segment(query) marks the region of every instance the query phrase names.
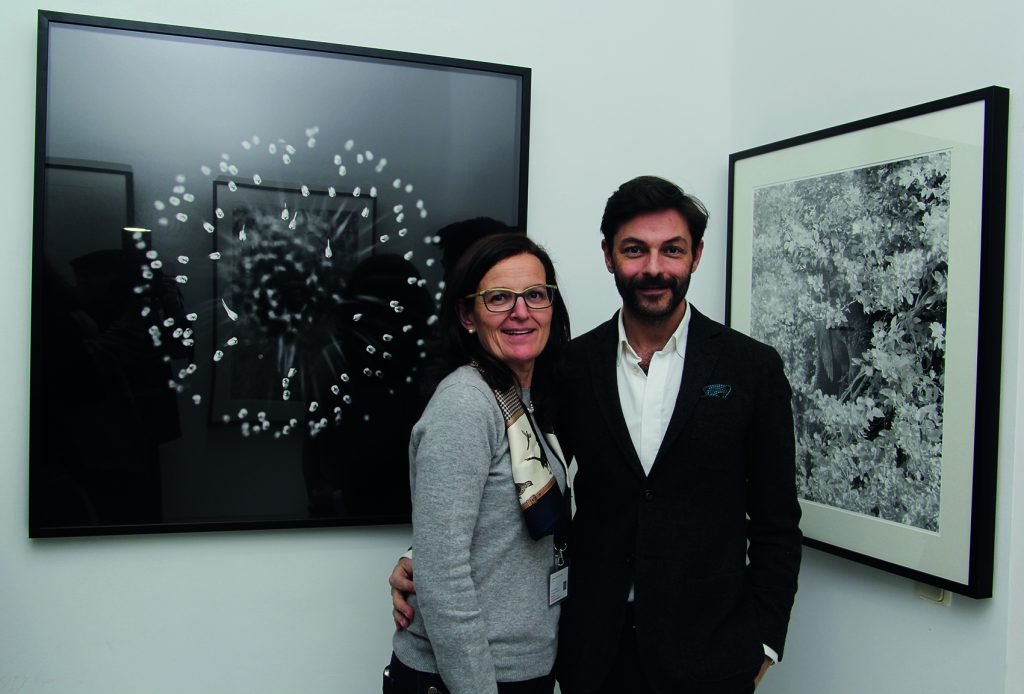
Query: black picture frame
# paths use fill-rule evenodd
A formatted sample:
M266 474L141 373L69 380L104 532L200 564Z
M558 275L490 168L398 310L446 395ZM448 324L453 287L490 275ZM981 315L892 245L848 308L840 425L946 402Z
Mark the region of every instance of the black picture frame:
M405 523L409 520L407 437L424 404L423 381L444 275L446 229L471 230L479 219L526 232L531 72L529 68L421 54L55 12L39 11L33 274L29 536L39 537ZM79 187L104 218L93 223L48 193L60 171L93 176L104 192L118 175L125 191L107 202Z
M779 349L793 388L797 444L797 472L805 545L974 598L992 597L1006 189L1008 90L993 86L734 153L729 158L729 251L727 263L727 323Z

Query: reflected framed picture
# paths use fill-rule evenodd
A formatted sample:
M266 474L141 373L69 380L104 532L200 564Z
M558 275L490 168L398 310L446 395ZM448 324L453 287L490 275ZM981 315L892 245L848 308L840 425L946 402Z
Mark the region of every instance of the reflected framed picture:
M727 323L778 349L792 386L797 449L797 477L806 545L972 597L990 597L992 588L1004 243L1008 91L991 87L739 152L730 156Z
M529 68L409 53L43 11L39 16L33 275L29 533L32 537L400 523L409 521L408 436L425 403L422 387L449 253L485 225L526 230L530 87Z
M212 421L229 423L243 413L255 413L258 424L287 422L294 429L311 403L323 400L324 393L313 392L323 375L317 364L331 359L322 353L325 347L342 359L341 346L334 338L339 329L336 323L345 311L347 287L360 259L372 256L377 198L361 197L331 189L290 188L261 181L260 185L221 178L214 182L214 213L218 228L213 237L214 296L223 304L214 324L213 393L210 410Z
M112 163L69 159L50 158L45 161L45 189L43 193L46 207L54 211L46 220L49 227L44 233L62 237L68 241L56 251L63 253L62 257L54 258L54 266L63 270L65 281L73 281L71 260L101 246L109 249L124 248L130 246L130 240L122 229L134 225L133 176L131 168ZM101 241L74 232L83 226L108 230L109 236Z

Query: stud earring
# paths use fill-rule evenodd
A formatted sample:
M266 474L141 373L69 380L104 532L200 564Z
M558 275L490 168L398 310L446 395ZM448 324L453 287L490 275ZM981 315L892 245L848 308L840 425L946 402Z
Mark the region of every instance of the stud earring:
M475 329L471 328L469 328L467 329L469 334L473 334L475 333Z

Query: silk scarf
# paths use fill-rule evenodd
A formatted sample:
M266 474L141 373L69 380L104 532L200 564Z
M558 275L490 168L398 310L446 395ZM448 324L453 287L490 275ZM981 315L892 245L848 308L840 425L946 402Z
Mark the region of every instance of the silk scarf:
M544 448L522 402L518 388L513 386L503 391L492 389L506 424L506 433L509 445L513 480L521 509L530 535L535 540L553 533L561 518L564 508L564 497L552 472ZM545 434L545 438L552 451L561 459L563 455L554 434Z

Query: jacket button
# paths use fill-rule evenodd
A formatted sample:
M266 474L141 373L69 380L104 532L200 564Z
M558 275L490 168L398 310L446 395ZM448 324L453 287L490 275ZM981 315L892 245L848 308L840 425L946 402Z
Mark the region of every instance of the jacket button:
M654 496L654 492L652 490L648 489L649 490L645 490L643 494L643 498L647 501L649 501L653 500Z

